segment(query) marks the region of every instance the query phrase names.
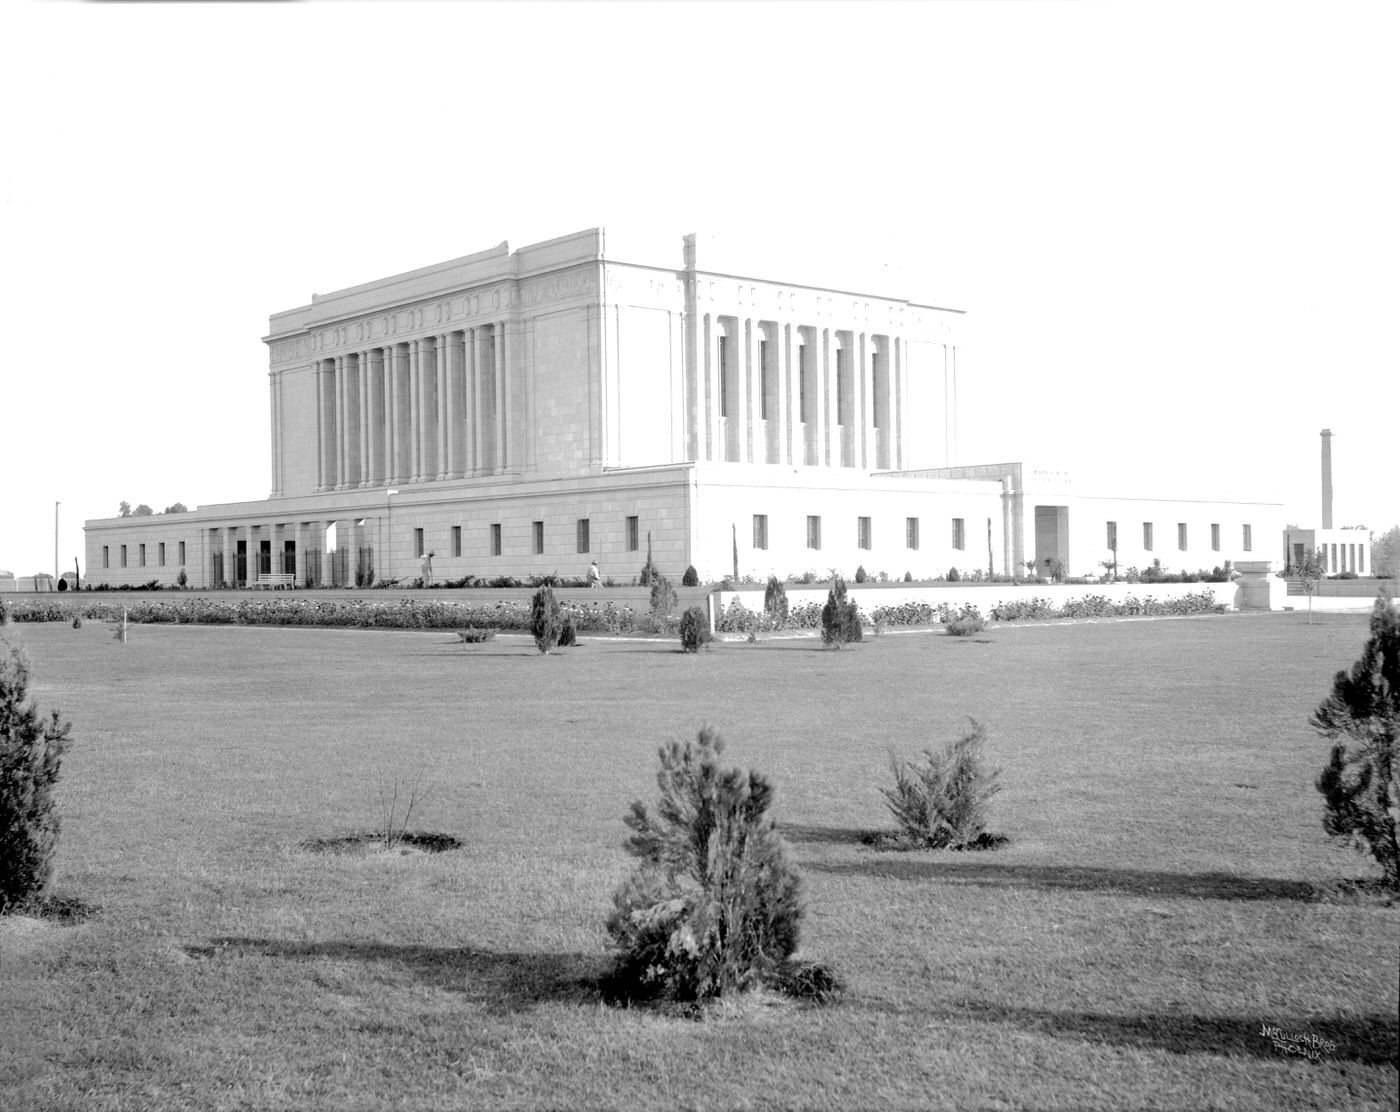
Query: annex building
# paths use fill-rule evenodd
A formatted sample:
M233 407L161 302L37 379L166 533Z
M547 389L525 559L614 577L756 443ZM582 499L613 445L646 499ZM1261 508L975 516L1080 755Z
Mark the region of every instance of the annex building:
M596 559L604 575L626 583L640 573L650 537L656 567L676 581L692 563L705 581L738 571L754 577L837 571L928 578L958 570L1024 574L1028 562L1078 575L1103 573L1101 562L1193 570L1233 560L1273 558L1283 520L1277 504L1114 499L1078 491L1062 474L1017 463L953 466L960 311L873 291L802 284L796 274L754 275L689 236L659 250L626 248L593 229L510 251L508 245L323 295L270 318L271 492L264 500L199 507L188 513L101 519L86 522L87 583L174 583L183 568L191 586L244 585L264 576L291 576L298 586L335 586L418 577L422 555L432 552L435 579L581 573Z

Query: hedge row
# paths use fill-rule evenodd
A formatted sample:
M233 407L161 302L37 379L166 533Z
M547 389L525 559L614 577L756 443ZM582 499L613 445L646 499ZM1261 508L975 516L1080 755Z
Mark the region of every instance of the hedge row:
M1131 596L1117 602L1100 595L1090 595L1068 600L1058 607L1048 598L1037 597L1004 602L991 609L990 619L997 622L1059 618L1078 618L1144 616L1174 616L1198 614L1225 613L1227 606L1218 602L1211 591L1204 591L1161 600L1149 595L1141 599Z
M125 610L128 622L335 628L432 629L489 628L527 631L530 627L529 602L500 602L493 605L475 605L421 600L384 601L306 599L282 596L263 599L222 600L202 597L113 602L26 600L5 604L13 622L71 622L75 616L101 621L120 621ZM649 613L636 614L631 608L607 606L564 604L560 608L580 632L607 633L674 633L678 619L656 619Z

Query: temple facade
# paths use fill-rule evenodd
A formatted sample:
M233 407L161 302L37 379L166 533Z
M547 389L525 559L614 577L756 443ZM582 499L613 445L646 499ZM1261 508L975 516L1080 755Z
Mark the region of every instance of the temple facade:
M182 569L191 586L242 585L287 576L299 587L414 580L429 553L435 579L581 573L595 560L605 576L625 583L639 575L649 544L658 569L675 580L692 564L703 578L838 571L925 578L958 569L1023 574L1026 563L1060 564L1067 573L1103 572L1097 505L1058 486L1044 505L1022 464L954 467L959 311L891 296L753 276L687 235L673 251L632 249L594 229L511 251L508 245L328 294L270 319L271 492L263 501L204 506L190 513L88 521L86 579L91 583L174 582ZM1190 504L1201 557L1247 558L1251 529L1278 531L1278 507L1260 503ZM1128 507L1137 517L1179 523L1187 504L1145 503ZM1164 559L1164 566L1211 566Z

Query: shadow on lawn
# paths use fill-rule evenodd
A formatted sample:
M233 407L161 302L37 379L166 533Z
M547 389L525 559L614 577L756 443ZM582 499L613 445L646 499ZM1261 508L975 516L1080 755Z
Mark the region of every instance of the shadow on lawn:
M1179 873L1125 868L998 863L981 860L950 860L911 855L878 854L853 862L806 862L805 869L837 875L861 875L906 880L938 880L951 883L992 887L1099 892L1166 898L1240 900L1289 900L1310 901L1323 898L1328 892L1307 882L1280 878L1256 877L1217 872ZM863 831L850 831L858 842Z
M1053 1036L1144 1049L1158 1049L1181 1054L1243 1055L1266 1059L1301 1056L1305 1043L1319 1061L1349 1061L1374 1066L1396 1064L1400 1027L1395 1014L1335 1015L1306 1019L1264 1016L1259 1019L1174 1013L1123 1015L1030 1008L979 1001L946 1010L946 1018L1004 1023Z
M359 941L302 942L265 938L220 937L203 946L187 944L184 951L191 957L210 959L255 956L301 961L384 963L408 972L423 984L445 991L462 992L496 1013L521 1012L545 1003L597 1004L602 998L601 982L610 965L605 954L567 953L497 952L466 947L442 947Z

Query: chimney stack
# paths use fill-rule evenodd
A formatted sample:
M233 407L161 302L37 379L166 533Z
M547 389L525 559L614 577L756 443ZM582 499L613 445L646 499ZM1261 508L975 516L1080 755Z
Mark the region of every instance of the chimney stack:
M1321 458L1322 506L1322 529L1333 529L1332 503L1333 499L1332 478L1331 443L1332 433L1330 429L1323 429L1320 434L1322 443Z

